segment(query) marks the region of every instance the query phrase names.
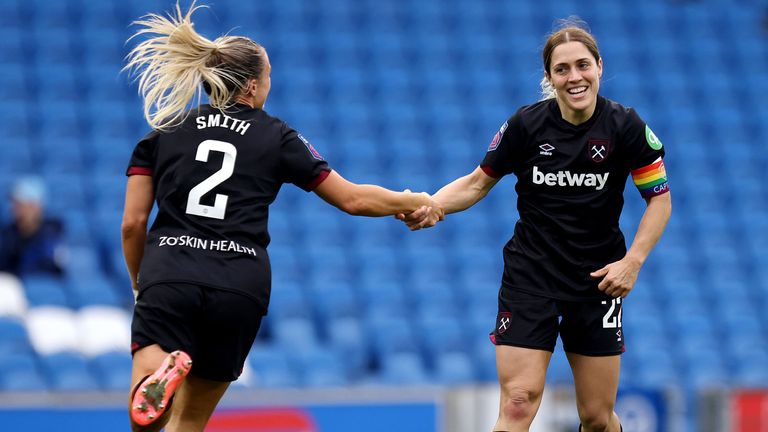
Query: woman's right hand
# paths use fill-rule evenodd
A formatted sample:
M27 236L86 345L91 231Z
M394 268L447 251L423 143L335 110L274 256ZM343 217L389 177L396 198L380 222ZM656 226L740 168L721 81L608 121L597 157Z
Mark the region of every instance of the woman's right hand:
M406 214L400 214L396 215L396 219L403 221L412 232L423 228L428 228L437 224L437 222L444 220L444 210L442 205L432 199L432 198L429 194L422 192L421 194L429 201L430 205L425 205L410 213ZM409 192L407 189L405 192Z

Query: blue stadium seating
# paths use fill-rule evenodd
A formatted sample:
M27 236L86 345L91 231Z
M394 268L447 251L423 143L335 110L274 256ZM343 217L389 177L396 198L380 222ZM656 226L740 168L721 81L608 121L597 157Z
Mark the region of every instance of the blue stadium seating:
M51 384L52 389L58 391L85 391L99 388L99 384L89 370L86 359L79 354L66 352L47 355L40 356L41 367L47 379Z
M304 133L342 175L355 182L433 192L447 182L476 168L497 128L520 106L536 100L541 72L540 48L555 19L574 13L586 19L599 39L605 63L602 93L636 109L667 145L667 166L675 201L674 217L625 304L624 322L628 350L624 357L622 384L700 389L712 386L747 386L768 382L768 254L767 125L768 52L763 25L764 1L741 0L736 8L727 0L618 2L588 1L535 2L450 1L386 2L267 0L217 4L196 14L197 28L211 36L233 29L261 41L271 56L273 88L266 109ZM493 326L502 271L502 250L516 223L514 179L506 178L481 202L467 212L452 215L434 231L411 233L391 220L350 218L312 195L287 185L273 206L270 221L273 292L271 309L249 361L258 388L343 386L361 384L411 385L436 384L449 385L496 381L494 349L486 337ZM0 18L0 86L3 156L0 160L0 194L21 174L40 174L49 189L48 211L66 221L67 268L65 278L23 277L28 307L61 306L74 310L93 305L131 306L129 285L119 247L126 165L134 145L147 131L135 85L120 70L130 46L130 21L168 6L149 0L122 2L5 0ZM88 356L77 353L48 355L32 350L24 319L0 317L0 391L123 390L131 359L125 352ZM645 205L629 182L621 225L630 241ZM554 383L570 383L570 369L558 346L547 380ZM1 202L0 217L9 218L9 203Z
M39 367L38 356L29 351L16 352L15 356L2 358L2 367L0 370L0 389L7 392L18 392L47 391L49 386L40 371Z
M298 387L300 382L298 372L290 368L288 362L288 356L285 350L275 345L265 344L255 344L249 355L249 363L256 376L255 383L258 387L265 388Z
M109 391L124 391L130 380L132 365L132 357L126 352L109 352L93 357L88 363L101 389Z

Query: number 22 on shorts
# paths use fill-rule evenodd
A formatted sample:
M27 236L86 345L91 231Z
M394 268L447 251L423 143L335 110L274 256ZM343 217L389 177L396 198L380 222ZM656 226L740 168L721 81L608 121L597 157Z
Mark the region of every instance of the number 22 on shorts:
M622 318L621 298L613 298L611 302L610 306L607 312L603 317L603 328L621 328L622 326L621 318ZM600 304L606 305L608 302L604 299ZM618 305L618 312L615 317L614 315Z

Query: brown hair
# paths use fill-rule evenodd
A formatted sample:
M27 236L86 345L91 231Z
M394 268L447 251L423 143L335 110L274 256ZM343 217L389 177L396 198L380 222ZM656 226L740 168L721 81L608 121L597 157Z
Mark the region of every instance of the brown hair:
M209 96L210 106L223 109L234 104L239 93L251 78L260 78L266 66L264 50L260 45L248 38L236 36L222 36L212 41L202 36L195 31L190 17L198 7L193 2L185 15L177 2L175 13L166 17L152 13L133 23L142 27L131 38L144 34L154 35L133 48L127 57L126 69L139 80L139 91L144 100L144 116L151 127L161 130L180 124L186 118L187 108L192 98L201 99L201 86Z
M542 53L543 63L545 74L541 82L541 86L543 99L554 98L554 90L547 79L547 75L551 73L549 70L554 49L559 45L570 42L580 42L587 48L598 62L601 58L597 42L593 35L589 31L585 22L576 17L570 17L559 22L559 28L550 34L544 47Z

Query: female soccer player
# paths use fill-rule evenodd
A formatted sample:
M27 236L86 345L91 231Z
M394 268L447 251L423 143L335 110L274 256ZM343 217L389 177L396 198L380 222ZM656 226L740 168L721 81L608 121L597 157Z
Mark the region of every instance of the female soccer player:
M332 169L304 136L263 110L270 88L270 62L265 48L245 37L223 36L212 41L195 32L191 19L194 3L185 15L177 4L175 15L168 18L151 14L136 23L142 27L135 35L152 35L130 52L127 67L138 75L146 119L153 130L136 145L129 166L122 234L125 259L137 296L132 326L133 369L129 411L133 430L202 431L225 390L239 375L269 303L271 276L266 248L270 240L267 230L268 208L285 182L315 193L334 206L352 215L381 216L421 210L430 214L424 225L435 224L443 214L426 193L395 192L373 185L357 185L346 180ZM202 85L211 103L186 110ZM146 227L153 201L158 203L158 215L148 234Z
M481 200L505 174L516 174L519 217L513 236L504 249L504 267L496 326L490 337L495 345L501 391L500 412L494 431L527 431L538 409L544 387L546 370L559 333L573 372L581 431L621 431L620 421L614 411L624 339L621 324L622 301L633 288L641 266L660 237L671 214L671 201L663 159L663 145L635 111L598 95L603 64L594 36L574 22L567 22L549 37L543 51L543 100L519 109L496 133L479 168L445 186L432 197L449 213L465 210ZM625 181L630 173L647 206L629 251L619 227ZM414 228L420 221L421 211L399 217Z

